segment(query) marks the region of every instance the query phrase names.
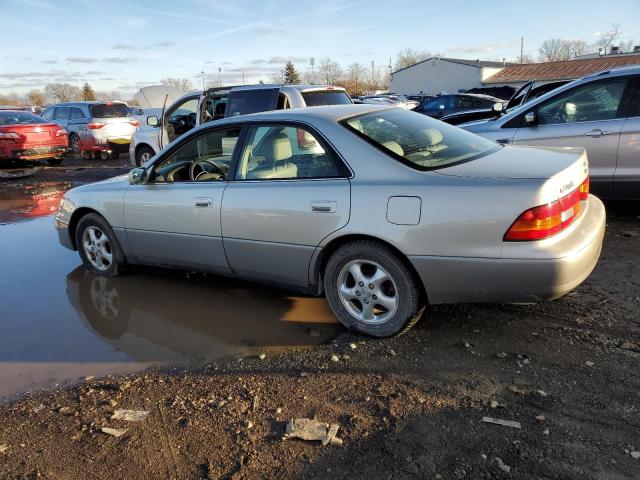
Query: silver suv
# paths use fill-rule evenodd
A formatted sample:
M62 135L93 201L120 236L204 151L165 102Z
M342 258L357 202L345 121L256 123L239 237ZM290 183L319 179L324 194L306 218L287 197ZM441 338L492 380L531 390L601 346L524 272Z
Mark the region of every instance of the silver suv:
M286 85L272 84L216 88L186 94L167 107L161 115L162 120L155 116L148 116L146 122L150 128L143 127L134 134L129 151L132 164L139 166L145 163L165 146L198 125L223 118L271 110L328 105L353 104L351 99L344 88L322 85Z
M503 144L516 144L558 147L583 147L587 151L590 167L591 191L603 198L640 199L640 107L640 66L635 66L609 70L585 77L558 88L520 107L497 118L458 125L463 129L489 138Z
M130 116L127 104L123 102L94 102L67 102L48 107L42 112L42 117L58 124L67 131L70 152L82 154L83 158L89 159L93 155L102 159L117 158L120 153L127 153L131 138L139 123L134 117Z

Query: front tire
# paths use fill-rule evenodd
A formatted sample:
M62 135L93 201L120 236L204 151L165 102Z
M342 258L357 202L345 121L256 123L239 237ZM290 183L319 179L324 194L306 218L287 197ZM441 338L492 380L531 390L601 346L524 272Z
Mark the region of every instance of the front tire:
M329 304L339 321L348 328L370 336L381 337L392 336L413 326L421 316L425 306L425 297L411 270L390 248L373 241L363 240L349 243L336 250L327 262L324 277L324 287Z
M99 275L113 277L124 273L126 266L126 260L114 232L104 218L96 214L88 214L81 218L76 229L75 236L77 248L84 265L91 271Z
M74 133L72 133L69 137L69 150L74 154L79 154L81 150L81 144L80 139L78 135Z
M150 147L146 146L142 146L137 149L135 161L137 166L140 167L144 165L149 159L155 155L155 152Z

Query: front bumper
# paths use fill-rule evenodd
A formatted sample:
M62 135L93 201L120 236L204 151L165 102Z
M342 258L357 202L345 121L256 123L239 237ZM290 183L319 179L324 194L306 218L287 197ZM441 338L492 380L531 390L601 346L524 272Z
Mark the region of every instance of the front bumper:
M62 246L71 250L76 250L69 231L69 224L57 217L56 217L54 225L58 234L59 241Z
M606 215L604 206L598 198L591 195L580 219L566 232L558 235L563 238L545 240L546 244L535 250L535 255L526 256L531 251L532 242L510 243L508 251L509 258L483 258L415 256L408 257L422 279L430 304L455 303L530 303L558 298L573 290L585 280L595 267L601 251L605 228ZM517 257L518 250L526 253Z

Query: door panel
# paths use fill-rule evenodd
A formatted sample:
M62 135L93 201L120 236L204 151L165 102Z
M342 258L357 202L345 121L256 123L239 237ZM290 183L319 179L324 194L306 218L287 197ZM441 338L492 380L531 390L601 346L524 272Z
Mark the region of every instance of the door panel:
M616 198L627 198L640 199L640 116L635 116L627 119L622 128L621 132L617 165L614 177L614 194Z
M603 121L570 123L524 127L518 129L513 139L513 143L517 144L556 147L582 147L586 149L589 161L591 184L592 191L597 194L611 197L614 173L616 166L619 139L624 119L613 119Z
M347 179L298 179L270 181L239 181L230 183L224 193L222 212L222 227L225 249L230 266L235 272L260 278L270 279L294 285L307 287L309 263L315 247L328 235L346 225L350 210L350 185ZM316 208L321 204L332 208Z
M128 239L136 256L143 262L181 266L191 266L211 270L229 270L222 244L220 222L220 205L226 182L189 183L164 183L140 185L131 185L125 195L124 216Z

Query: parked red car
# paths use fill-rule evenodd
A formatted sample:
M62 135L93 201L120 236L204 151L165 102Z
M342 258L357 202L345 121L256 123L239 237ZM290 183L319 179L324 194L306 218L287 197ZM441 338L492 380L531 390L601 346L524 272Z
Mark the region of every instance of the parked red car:
M0 164L16 161L46 160L51 164L58 164L62 162L62 157L67 148L68 142L66 131L57 124L49 122L43 118L26 111L10 110L1 110L0 115Z

